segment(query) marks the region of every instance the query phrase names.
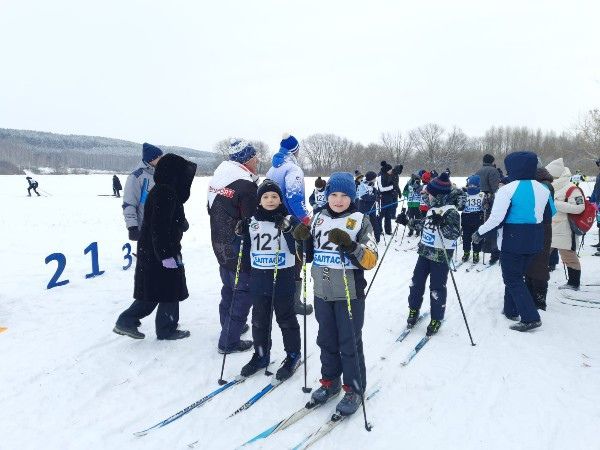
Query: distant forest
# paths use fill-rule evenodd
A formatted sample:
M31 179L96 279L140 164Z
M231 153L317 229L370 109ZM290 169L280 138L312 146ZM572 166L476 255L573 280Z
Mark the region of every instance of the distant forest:
M0 128L0 174L19 174L26 170L36 173L41 168L48 168L54 174L77 173L86 173L96 171L106 171L124 173L131 171L141 160L142 144L110 138L75 135L66 135L43 132ZM176 153L198 164L198 174L203 175L212 173L222 158L219 154L186 148L158 145L166 152Z
M567 166L574 172L579 170L588 175L596 174L597 169L594 162L600 157L600 109L590 111L571 128L560 133L525 127L491 127L481 136L469 136L457 127L446 129L433 122L405 132L386 132L381 134L379 142L364 145L334 134L314 134L301 137L301 149L299 157L306 174L327 176L334 171L380 171L380 162L384 160L393 165L401 164L405 165L404 176L419 169L440 171L449 168L454 175L467 176L480 168L483 154L489 153L495 156L498 167L503 168L503 159L510 152L524 150L536 152L544 165L557 158L563 157ZM23 173L24 169L34 172L47 167L54 173L86 173L92 171L128 172L140 161L142 144L110 138L57 134L33 131L0 129L0 174ZM217 141L212 152L198 151L193 149L158 145L166 152L174 152L198 163L198 175L210 175L221 161L228 156L229 138ZM272 152L264 141L251 141L257 150L262 175L270 168Z

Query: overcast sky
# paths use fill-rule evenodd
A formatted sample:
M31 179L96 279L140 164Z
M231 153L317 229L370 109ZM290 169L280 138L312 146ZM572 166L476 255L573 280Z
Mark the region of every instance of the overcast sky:
M600 1L454 0L426 1L335 0L135 1L0 0L0 127L104 136L211 150L216 141L230 135L263 140L275 151L284 130L300 138L316 132L331 132L365 143L378 140L382 131L402 131L434 121L445 127L458 126L469 134L482 134L490 125L525 125L561 131L572 126L587 109L600 107Z

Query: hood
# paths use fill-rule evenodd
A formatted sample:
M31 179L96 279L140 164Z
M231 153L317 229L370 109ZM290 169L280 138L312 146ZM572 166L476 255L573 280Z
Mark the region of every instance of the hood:
M280 150L279 152L272 156L272 163L273 167L278 168L282 166L285 162L290 161L297 165L297 161L294 155L289 153L285 153Z
M549 172L546 168L540 167L536 169L536 175L535 180L539 182L547 182L552 183L554 180L554 178Z
M509 154L504 160L504 164L506 168L508 176L511 181L518 180L531 180L535 179L538 160L536 153L525 151L518 151Z
M158 163L154 175L154 180L157 185L167 185L171 187L175 190L180 201L184 203L189 199L191 187L196 172L197 164L187 160L180 156L170 153L163 156Z
M565 169L563 158L559 158L549 163L546 167L546 168L550 175L556 179L562 175Z

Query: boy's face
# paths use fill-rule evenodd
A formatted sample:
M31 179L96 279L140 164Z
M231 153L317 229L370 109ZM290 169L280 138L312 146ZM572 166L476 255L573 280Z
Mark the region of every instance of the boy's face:
M276 209L280 206L281 202L279 195L275 192L265 192L261 197L260 201L260 205L266 210L271 211Z
M350 197L344 193L340 192L332 192L328 197L328 203L330 207L334 212L339 213L343 212L349 208L351 201Z

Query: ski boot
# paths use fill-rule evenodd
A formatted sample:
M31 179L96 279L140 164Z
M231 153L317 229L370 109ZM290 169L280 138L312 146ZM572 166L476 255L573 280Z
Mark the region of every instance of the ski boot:
M127 327L116 324L114 328L113 327L113 332L117 334L130 337L134 339L144 339L145 335L142 333L138 331L137 327Z
M339 394L341 390L341 382L339 378L332 380L320 379L321 386L311 394L311 398L314 403L323 404Z
M473 264L478 264L480 260L479 252L474 252L473 255Z
M470 252L465 252L462 258L462 262L465 263L469 261L470 256Z
M489 265L491 266L495 264L499 261L499 255L495 254L491 254L493 255L490 257Z
M235 346L229 349L225 349L220 347L219 345L218 349L218 353L223 354L237 353L244 352L250 350L253 346L253 341L249 340L240 340Z
M301 356L300 352L288 352L286 357L281 366L276 373L276 380L283 381L291 377L296 370L299 366L301 362Z
M408 234L407 237L412 237L413 235L414 230L412 229L410 229Z
M343 416L349 416L355 413L360 406L362 402L362 396L356 392L348 385L343 385L343 387L345 394L341 401L340 401L336 407L336 411Z
M519 322L509 327L510 329L521 332L525 332L539 327L543 324L542 323L541 321L535 321L533 322Z
M268 354L261 356L255 352L250 360L247 364L242 367L240 374L244 377L249 377L253 375L260 370L265 368L269 366L270 361L270 357Z
M432 336L436 334L439 330L440 326L441 327L442 322L443 321L431 319L429 326L428 324L426 335L428 336Z
M161 340L177 340L186 338L190 336L191 335L190 331L186 330L181 330L177 329L170 334L164 337L159 337L156 339Z
M407 328L411 328L417 323L419 316L419 309L417 309L409 308L409 314L407 320Z

